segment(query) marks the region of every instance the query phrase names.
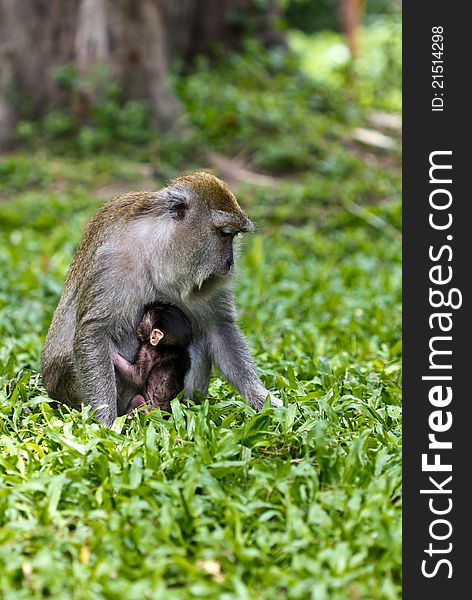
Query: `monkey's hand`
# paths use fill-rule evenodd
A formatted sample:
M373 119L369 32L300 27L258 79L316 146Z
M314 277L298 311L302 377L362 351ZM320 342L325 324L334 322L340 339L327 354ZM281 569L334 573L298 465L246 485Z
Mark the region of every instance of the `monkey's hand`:
M261 411L268 397L269 398L272 408L279 408L283 406L283 402L270 393L264 386L261 381L255 381L253 380L251 385L243 392L241 392L249 401L252 407L257 411Z
M242 333L234 322L229 320L225 322L221 322L212 330L209 340L209 345L212 358L222 373L228 380L249 402L252 407L259 412L263 407L266 399L269 395L273 407L281 407L283 402L272 396L264 386L259 377L248 350Z

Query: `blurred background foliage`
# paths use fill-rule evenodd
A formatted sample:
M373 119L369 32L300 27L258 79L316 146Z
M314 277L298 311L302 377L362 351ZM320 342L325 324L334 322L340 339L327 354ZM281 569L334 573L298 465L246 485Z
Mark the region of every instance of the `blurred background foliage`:
M289 27L293 29L300 30L306 33L312 33L327 30L342 32L342 24L340 16L340 4L339 0L317 0L315 3L310 0L283 0L282 4L285 8L285 17ZM365 23L370 24L380 19L392 17L398 19L401 7L401 0L368 0L364 3L365 17Z
M211 6L192 22L199 40L176 39L165 70L171 127L163 127L150 94L132 98L114 65L97 61L85 68L73 60L52 65L47 72L54 94L50 104L39 109L34 94L11 87L7 97L15 108L13 134L0 153L0 592L3 598L267 598L334 599L401 598L401 26L400 3L394 0L342 1L234 0L226 22L211 30ZM102 202L126 191L157 188L182 171L209 169L227 181L259 228L242 246L236 290L241 321L264 382L284 400L285 408L255 414L223 380L213 378L207 401L201 406L175 404L173 416L140 414L108 431L100 427L86 408L82 413L50 408L38 371L42 344L84 223ZM348 4L360 13L360 24L349 31L341 10ZM6 69L0 78L0 118L6 81ZM83 8L88 0L74 0L69 7ZM52 11L62 0L47 4Z

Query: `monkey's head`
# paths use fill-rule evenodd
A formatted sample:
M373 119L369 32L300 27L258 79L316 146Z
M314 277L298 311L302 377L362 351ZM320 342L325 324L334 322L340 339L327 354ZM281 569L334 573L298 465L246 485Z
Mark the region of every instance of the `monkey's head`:
M163 190L166 212L173 219L174 227L172 246L174 257L180 256L178 262L181 278L192 282L192 291L206 290L227 279L231 272L234 261L234 239L238 233L253 231L254 225L243 212L235 197L226 184L216 177L206 172L197 172L192 174L179 177L174 180Z

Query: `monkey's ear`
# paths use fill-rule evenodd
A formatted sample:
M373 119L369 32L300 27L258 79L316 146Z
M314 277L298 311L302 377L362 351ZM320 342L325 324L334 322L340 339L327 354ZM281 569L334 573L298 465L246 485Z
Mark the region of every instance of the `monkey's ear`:
M150 340L151 345L156 346L159 342L164 336L164 333L160 330L156 328L157 329L153 329L150 335Z
M183 192L173 189L168 189L166 193L165 202L166 209L169 214L174 218L179 220L183 218L188 204L187 198Z

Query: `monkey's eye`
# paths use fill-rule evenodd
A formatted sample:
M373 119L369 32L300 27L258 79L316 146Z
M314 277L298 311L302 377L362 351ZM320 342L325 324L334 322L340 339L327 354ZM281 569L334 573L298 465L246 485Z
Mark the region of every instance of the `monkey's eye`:
M219 230L222 235L226 237L229 236L235 235L237 234L237 230L235 228L228 226L224 226Z

